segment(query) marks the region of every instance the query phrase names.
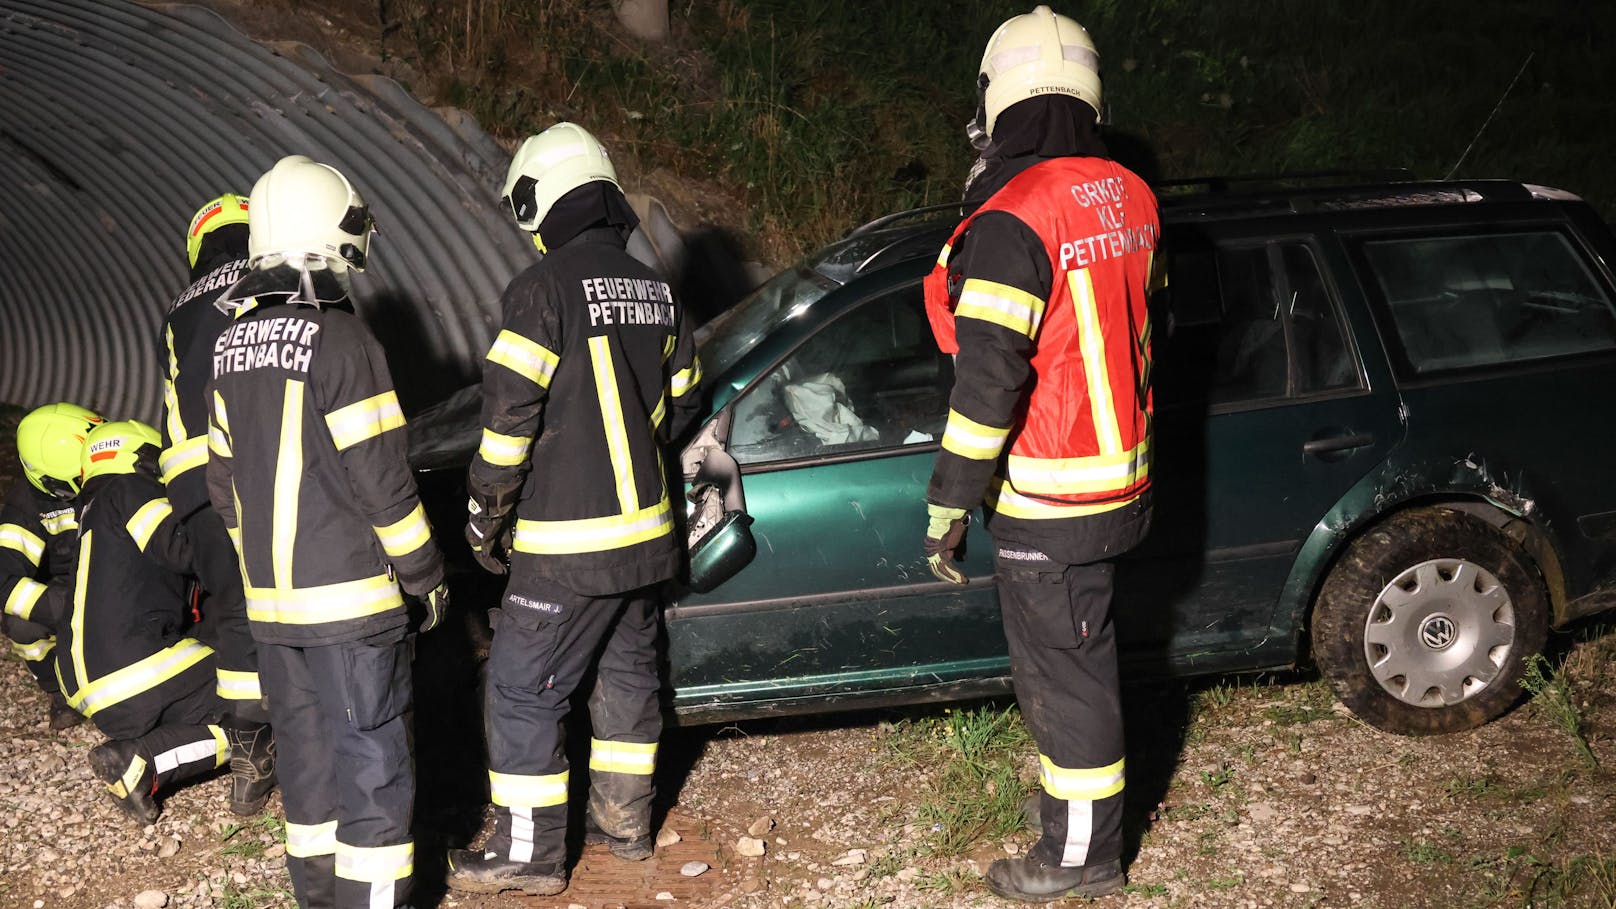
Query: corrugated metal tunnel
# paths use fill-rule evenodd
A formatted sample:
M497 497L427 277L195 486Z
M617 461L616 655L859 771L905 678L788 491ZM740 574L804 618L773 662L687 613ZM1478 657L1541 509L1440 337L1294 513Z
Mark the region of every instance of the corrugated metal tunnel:
M156 420L161 400L158 334L167 303L188 283L183 238L191 213L221 191L248 192L257 176L285 154L302 153L342 169L371 204L381 233L372 244L372 266L354 281L356 305L384 343L407 411L472 380L497 324L499 294L511 275L534 259L528 240L505 219L494 201L509 156L468 118L445 117L424 107L388 78L345 76L302 45L271 48L255 44L211 11L191 6L143 6L121 0L0 0L0 359L0 401L28 406L61 399L83 402L111 416Z

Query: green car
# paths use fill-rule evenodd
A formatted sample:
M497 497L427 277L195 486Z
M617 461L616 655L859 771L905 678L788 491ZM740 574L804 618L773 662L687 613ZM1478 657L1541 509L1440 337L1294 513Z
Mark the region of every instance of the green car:
M1365 721L1392 732L1422 734L1476 727L1515 703L1527 660L1543 648L1547 631L1616 604L1616 471L1606 461L1616 396L1616 239L1586 204L1566 192L1507 182L1392 184L1186 193L1162 198L1170 286L1156 302L1154 520L1148 542L1120 562L1115 607L1125 677L1227 673L1317 664L1343 702ZM773 279L698 333L710 416L684 453L688 479L696 482L691 577L666 614L674 710L689 722L979 697L1011 690L986 531L977 526L967 544L964 589L935 581L923 561L924 495L948 412L953 363L936 349L923 309L921 282L961 214L959 207L899 214L865 226ZM476 390L471 388L412 422L423 486L454 487L476 446ZM458 526L454 491L437 526Z

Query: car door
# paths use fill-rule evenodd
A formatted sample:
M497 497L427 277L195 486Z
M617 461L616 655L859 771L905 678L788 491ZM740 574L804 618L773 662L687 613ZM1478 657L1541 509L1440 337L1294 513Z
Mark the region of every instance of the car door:
M1145 544L1125 559L1119 574L1116 615L1125 658L1165 671L1243 668L1289 661L1295 635L1272 636L1270 630L1278 597L1304 539L1345 493L1397 444L1402 434L1397 397L1377 348L1357 344L1342 311L1343 298L1326 265L1340 254L1307 234L1283 237L1231 235L1200 227L1169 230L1170 289L1154 350L1156 423L1153 530Z
M977 531L963 566L974 581L963 589L935 581L920 549L926 523L925 492L947 416L953 361L938 351L926 320L918 265L891 269L838 292L844 302L822 300L805 319L822 321L729 403L727 450L739 462L757 553L751 564L710 593L685 596L668 614L670 660L677 705L683 709L741 702L882 692L1006 675L1007 671L985 532Z

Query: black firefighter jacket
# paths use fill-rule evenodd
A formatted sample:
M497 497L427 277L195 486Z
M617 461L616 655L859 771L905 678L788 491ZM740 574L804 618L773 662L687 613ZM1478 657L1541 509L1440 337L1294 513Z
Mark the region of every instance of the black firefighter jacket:
M57 629L57 671L69 703L88 717L118 706L156 717L166 704L215 681L210 648L184 634L187 624L186 577L192 555L179 520L156 477L138 472L98 476L87 481L78 499L78 561L68 613L48 623Z
M407 616L400 591L421 597L441 583L445 569L406 461L405 423L381 347L357 316L342 310L281 302L242 310L214 343L208 399L211 403L207 473L210 498L240 552L248 616L255 639L263 643L308 646L356 640L403 626Z
M213 304L246 273L247 260L225 260L204 274L174 300L165 319L161 338L165 370L162 430L164 449L158 461L171 504L183 518L209 503L205 469L208 460L206 383L211 376L214 339L232 323L229 316Z
M614 229L594 228L578 235L514 278L502 297L504 324L488 354L484 373L483 436L467 480L473 494L490 500L522 484L511 556L513 578L545 576L580 594L598 596L628 591L674 577L682 560L661 451L663 442L678 435L698 413L700 369L688 325L665 280L624 252L624 241Z
M65 603L49 604L45 600L68 595L66 586L50 584L54 579L71 577L76 560L78 526L72 503L41 493L24 478L18 477L0 508L0 605L6 615L54 628L45 618L64 614ZM13 650L26 660L39 660L52 644L46 640L26 645L14 643Z

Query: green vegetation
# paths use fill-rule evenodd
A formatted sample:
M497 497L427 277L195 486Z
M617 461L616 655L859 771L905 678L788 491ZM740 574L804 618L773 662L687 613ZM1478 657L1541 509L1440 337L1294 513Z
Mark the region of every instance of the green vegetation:
M1481 892L1477 895L1489 904L1539 908L1575 906L1616 907L1616 860L1602 855L1576 855L1555 859L1540 858L1525 847L1513 844L1499 854L1474 855L1468 862L1469 870L1481 879Z
M986 38L1001 20L1031 8L1024 0L947 0L872 8L849 0L731 0L673 5L674 37L666 46L644 46L619 32L604 0L404 0L384 5L382 56L401 58L427 77L415 90L467 109L496 134L518 136L571 117L606 135L641 174L659 168L710 181L742 202L767 254L787 259L881 213L956 198L972 156L962 131L975 103L971 86ZM1149 178L1404 167L1423 177L1511 177L1578 190L1610 215L1616 208L1616 180L1601 125L1616 121L1616 98L1606 88L1598 41L1616 30L1616 4L1515 0L1486 4L1450 0L1211 4L1179 0L1069 0L1056 6L1088 26L1102 54L1114 154Z
M251 886L243 887L227 881L222 891L216 895L214 905L219 909L275 909L295 905L294 893L287 887L270 888Z
M1526 673L1520 684L1533 696L1533 706L1545 714L1549 720L1571 738L1584 762L1591 768L1598 768L1598 762L1585 736L1582 714L1565 672L1561 669L1551 668L1542 654L1534 654L1526 664Z
M270 842L286 843L285 821L272 815L265 814L240 823L231 824L224 829L220 841L226 844L220 850L221 855L254 859L263 858Z
M981 840L1002 838L1019 829L1022 823L1022 803L1030 787L1020 779L1019 769L1034 746L1016 708L979 707L946 710L943 715L898 723L886 742L891 756L902 763L942 769L917 809L916 823L930 831L925 834L928 852L941 856L960 856Z

